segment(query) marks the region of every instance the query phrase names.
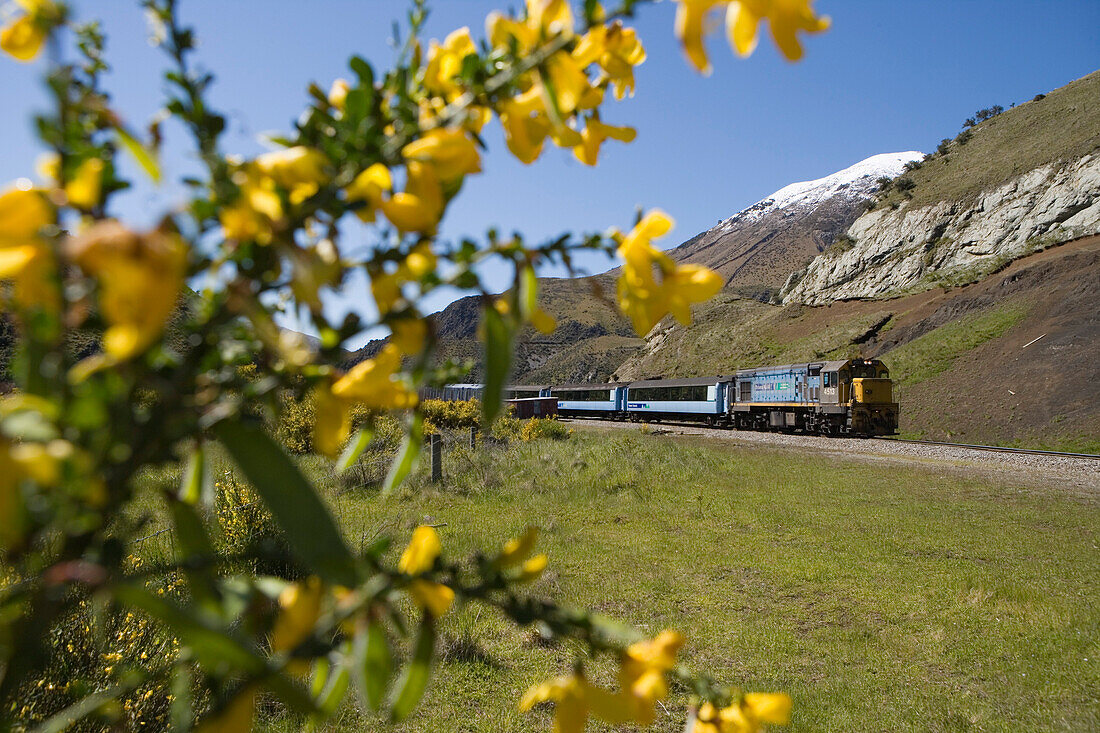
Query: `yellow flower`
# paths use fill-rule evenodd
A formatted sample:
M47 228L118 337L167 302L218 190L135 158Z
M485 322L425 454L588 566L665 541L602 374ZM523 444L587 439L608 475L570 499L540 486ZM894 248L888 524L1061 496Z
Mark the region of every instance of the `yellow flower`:
M310 577L303 581L289 585L279 595L278 602L281 610L274 623L271 638L271 647L273 652L291 651L310 635L320 615L323 589L320 579L316 577Z
M402 573L413 576L422 574L431 568L441 552L441 542L438 534L432 526L422 525L417 527L413 534L409 544L403 553L399 561L398 568Z
M789 721L791 700L788 695L781 693L746 693L740 702L718 710L709 702L700 707L692 733L758 733L763 730L765 724L786 725Z
M722 288L722 279L709 269L696 265L677 265L665 254L653 248L650 243L651 239L662 236L671 229L672 220L659 210L646 215L630 233L621 239L618 253L625 261L618 283L618 295L620 310L631 318L638 333L643 336L670 311L683 325L689 325L691 320L690 305L710 298ZM661 272L662 280L658 282L654 273L654 268Z
M356 365L336 382L332 388L333 395L348 404L358 404L368 408L379 409L403 409L415 406L418 395L396 379L396 373L400 367L401 354L393 345L386 345L374 358L363 361Z
M555 108L562 116L567 116L574 112L588 93L590 88L589 80L581 64L576 61L570 54L563 51L555 54L546 61L547 74L553 87ZM550 91L544 87L544 92Z
M685 641L676 631L666 630L653 639L632 644L622 656L619 676L621 693L631 700L633 720L643 725L648 725L653 721L655 701L666 698L668 691L665 673L674 667L676 654Z
M337 456L350 435L351 423L349 405L332 394L331 387L327 384L322 384L315 389L312 396L314 408L313 447L323 455L333 458Z
M636 136L636 131L633 127L607 125L601 122L598 116L593 116L586 121L586 126L581 134L582 142L574 148L574 153L577 159L589 166L596 165L599 151L603 141L609 138L628 143L633 141Z
M727 30L731 45L742 56L750 55L756 46L758 24L763 19L768 19L773 39L785 57L792 61L800 59L804 53L797 37L797 31L816 33L826 30L830 24L829 17L815 17L811 5L813 0L742 0L730 3L726 16Z
M82 235L69 241L69 256L86 272L99 280L99 302L102 315L109 325L103 337L104 350L110 358L120 361L134 358L156 340L174 309L182 286L186 262L186 247L179 236L171 232L156 230L143 234L131 232L118 222L106 221L95 225Z
M528 526L522 535L508 541L493 563L497 567L503 569L513 567L522 563L529 557L537 541L539 533L539 528L535 526Z
M486 34L491 45L495 48L508 48L514 38L516 45L516 50L521 55L529 52L537 41L537 31L526 24L505 16L495 11L489 14L486 19Z
M633 28L624 28L619 20L609 26L595 25L581 40L571 54L583 68L594 62L599 64L605 77L613 84L616 99L621 99L627 94L633 95L635 85L634 68L645 61L646 53Z
M443 211L443 193L438 175L433 167L416 161L410 161L406 167L407 171L405 190L395 194L381 204L382 210L388 220L403 234L417 232L429 235L434 234Z
M383 200L383 192L391 190L393 186L392 179L388 168L380 163L375 163L357 176L345 190L349 203L362 201L366 204L354 212L363 222L370 223L375 221L377 210L381 207Z
M702 73L709 74L711 69L705 50L703 41L705 17L709 10L716 6L725 4L727 0L678 0L677 13L675 23L675 33L690 61Z
M454 590L443 584L421 579L415 579L408 584L406 590L414 602L437 618L442 616L448 611L452 604L455 596Z
M350 90L350 85L348 81L342 78L338 78L333 83L328 94L328 102L334 108L340 111L344 111L347 96Z
M432 166L440 179L444 184L459 180L469 173L481 172L480 155L474 142L462 129L444 129L438 128L430 131L421 138L404 146L401 152L407 160L416 161Z
M583 675L573 674L552 679L530 688L521 701L519 707L520 711L527 711L540 702L554 701L555 705L554 733L582 733L591 714L611 723L620 723L631 719L630 703L626 698L591 685Z
M516 577L515 582L521 584L532 582L540 578L548 564L548 556L544 554L539 554L524 562L520 569L520 573Z
M424 81L426 88L434 93L442 95L451 101L462 93L462 88L454 82L454 78L461 72L463 60L469 55L478 53L476 47L472 41L468 27L463 27L450 33L441 45L433 39L430 43Z
M51 252L41 234L42 230L53 223L54 216L53 211L40 191L33 189L14 186L0 193L0 280L13 279L16 284L15 300L24 306L55 304L57 293L50 280L53 269Z
M390 342L400 351L405 354L416 354L422 350L428 334L428 327L425 320L418 318L405 318L391 324L392 332Z
M0 30L0 48L19 61L28 62L34 59L39 53L51 26L58 21L59 7L51 0L17 0L18 4L24 9L25 13Z
M105 167L104 161L99 158L89 158L81 163L71 180L66 183L65 190L68 201L74 207L85 210L90 210L100 202L102 189L102 178Z
M297 205L314 195L329 178L325 170L327 159L322 152L303 146L297 146L263 154L255 159L254 164L260 173L287 190L291 204Z
M500 109L501 122L505 132L506 144L515 157L525 164L531 164L540 156L545 140L550 131L551 125L544 113L541 93L541 84L503 103Z
M550 334L557 328L557 322L555 318L541 308L536 308L530 315L530 322L537 330L544 334Z
M551 36L560 34L571 35L573 31L574 21L571 9L568 0L526 0L527 26L532 29L537 29Z
M437 265L437 259L428 242L422 242L413 248L402 264L398 271L405 278L411 280L418 280L435 270Z

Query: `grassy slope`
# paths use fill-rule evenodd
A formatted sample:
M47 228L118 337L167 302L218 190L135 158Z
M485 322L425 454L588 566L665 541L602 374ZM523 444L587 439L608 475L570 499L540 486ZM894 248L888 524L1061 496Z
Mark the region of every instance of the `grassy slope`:
M435 489L418 476L397 496L382 500L371 491L330 493L349 539L367 542L380 531L404 536L419 522L441 524L446 553L460 553L501 542L530 522L545 528L541 546L551 556L551 572L532 589L599 610L653 631L673 625L689 636L688 663L756 689L785 689L795 698L794 730L1085 730L1100 727L1100 671L1095 663L1100 637L1100 560L1095 551L1100 514L1096 500L928 469L829 460L694 440L672 443L666 437L583 431L566 443L539 442L471 453L461 447L447 451L445 484ZM548 714L519 715L514 705L529 684L569 669L571 650L539 648L530 634L512 629L490 612L467 608L448 617L439 651L444 661L418 712L403 731L548 731ZM384 729L349 702L335 720L334 730ZM655 731L680 731L686 698L676 692ZM595 676L608 681L610 669L601 665Z
M1026 102L976 126L970 139L964 146L953 142L947 155L938 155L914 172L906 174L917 185L911 190L913 207L927 206L942 201L968 201L983 191L997 186L1038 167L1052 162L1073 160L1100 149L1100 70L1051 92L1040 100ZM901 194L893 192L886 203L901 201Z

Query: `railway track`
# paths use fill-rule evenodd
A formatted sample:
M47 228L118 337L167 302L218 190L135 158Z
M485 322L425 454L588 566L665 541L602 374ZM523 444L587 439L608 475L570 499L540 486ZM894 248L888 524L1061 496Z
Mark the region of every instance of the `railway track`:
M1100 455L1094 454L1016 448L971 444L894 438L878 438L878 440L895 443L970 449L974 450L1029 455L1037 455L1100 460Z
M889 443L919 445L923 446L968 449L989 452L1085 459L1100 461L1100 454L1080 453L971 444L886 437L859 438L855 436L844 436L838 439L876 440ZM682 427L711 430L722 430L735 434L744 432L755 433L760 431L743 431L717 426L711 426L689 421L662 421L652 424L659 426ZM571 418L560 418L566 422L585 422L585 419ZM789 435L798 438L798 433L770 433L765 431L761 434ZM820 438L824 436L810 434L803 437ZM830 438L831 441L839 438Z

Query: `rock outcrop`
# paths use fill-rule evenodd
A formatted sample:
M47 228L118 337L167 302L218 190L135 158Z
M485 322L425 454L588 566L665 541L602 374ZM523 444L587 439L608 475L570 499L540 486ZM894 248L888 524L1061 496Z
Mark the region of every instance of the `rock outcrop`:
M873 298L903 294L941 285L953 285L972 281L1029 252L1070 239L1100 232L1100 154L1094 153L1069 162L1043 165L979 196L971 202L948 201L915 209L904 203L896 208L882 207L860 216L847 231L846 247L834 247L791 276L780 295L784 301L818 306L837 300Z

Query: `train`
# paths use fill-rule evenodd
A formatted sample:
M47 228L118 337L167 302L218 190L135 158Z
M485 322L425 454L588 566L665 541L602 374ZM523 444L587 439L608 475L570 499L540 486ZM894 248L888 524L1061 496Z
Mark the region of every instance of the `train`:
M744 430L765 430L839 436L876 436L897 434L899 405L895 402L888 367L879 359L852 359L811 362L768 367L740 369L729 375L672 379L648 379L630 382L553 385L507 385L504 398L519 402L528 399L557 397L557 413L565 417L644 422L699 422L710 426ZM448 385L432 396L444 399L468 399L480 397L481 384Z

